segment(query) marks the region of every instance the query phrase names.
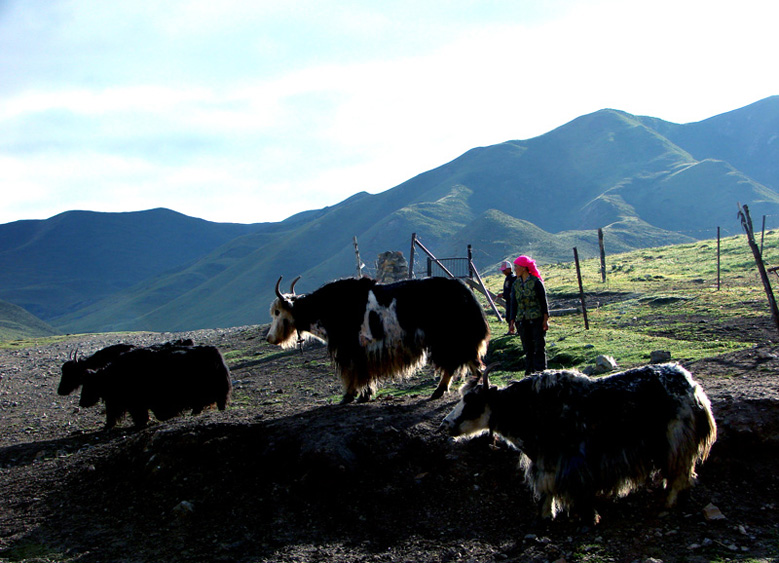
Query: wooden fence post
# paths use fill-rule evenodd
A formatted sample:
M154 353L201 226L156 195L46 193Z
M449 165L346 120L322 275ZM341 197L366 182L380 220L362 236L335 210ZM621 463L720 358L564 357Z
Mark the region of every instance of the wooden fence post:
M762 215L762 227L761 234L760 253L762 257L764 246L764 239L765 231L766 219L766 215Z
M739 217L746 232L749 245L752 250L764 287L768 300L774 322L779 331L779 311L767 274L760 250L754 238L752 222L747 205L739 205Z
M606 268L605 255L604 238L603 231L600 227L598 230L598 235L600 252L601 274L602 279L602 283L606 283Z
M585 299L580 268L580 265L577 248L575 246L573 249L575 261L581 302L585 328L587 331L589 328Z
M413 279L414 275L415 248L417 236L416 233L412 233L411 247L410 251L409 266L409 279Z
M717 230L717 290L720 291L721 275L721 243L720 228L718 225Z
M356 278L359 279L362 277L362 269L364 266L360 258L358 243L357 237L355 235L353 238L353 242L355 250L357 270L356 273Z

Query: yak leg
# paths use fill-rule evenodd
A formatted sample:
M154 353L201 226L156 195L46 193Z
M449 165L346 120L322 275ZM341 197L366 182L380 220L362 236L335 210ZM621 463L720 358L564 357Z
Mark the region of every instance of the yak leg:
M688 468L688 470L674 473L673 472L671 478L667 478L667 488L669 489L665 504L667 508L673 507L676 503L679 493L689 488L695 480L695 474L693 468Z
M430 398L430 400L435 400L441 398L449 389L453 375L458 371L458 369L450 370L440 369L441 374L438 386ZM481 370L483 366L481 362L477 360L471 361L466 364L473 377L477 378L481 376Z
M130 409L130 414L136 429L141 429L146 427L148 423L149 419L149 414L148 409L142 408Z
M665 504L667 508L673 507L676 503L679 493L687 489L693 485L697 476L695 470L695 451L681 448L681 451L677 451L675 455L669 455L666 462L666 466L662 472L668 492Z
M436 400L442 397L449 389L450 384L452 377L452 373L446 370L442 370L439 382L437 387L431 396L429 400Z
M551 521L554 517L554 510L555 500L553 495L548 493L541 493L539 499L539 512L538 516L541 521Z
M109 430L115 427L125 414L125 409L114 402L115 401L107 400L106 403L106 420L105 429Z
M348 371L342 371L341 376L345 388L345 392L340 403L341 404L348 404L352 402L356 399L360 402L364 402L370 398L369 394L367 398L363 398L363 394L367 391L370 394L370 385L365 386L369 379L367 372L367 367L354 367Z

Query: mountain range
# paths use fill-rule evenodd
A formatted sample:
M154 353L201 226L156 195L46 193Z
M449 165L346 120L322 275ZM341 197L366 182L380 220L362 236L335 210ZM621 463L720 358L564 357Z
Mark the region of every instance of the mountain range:
M695 123L679 124L609 109L585 115L538 137L472 149L452 161L379 194L358 193L334 206L299 213L280 222L248 224L213 223L164 209L125 213L67 212L45 220L26 220L0 225L0 300L22 307L61 332L96 332L130 330L172 331L262 323L269 320L267 311L279 275L288 280L302 274L297 291L310 291L330 280L356 274L355 237L369 276L376 256L387 250L401 250L408 257L413 232L437 257L463 257L471 244L475 266L483 273L492 273L499 260L526 252L542 263L571 261L574 246L582 257L594 256L598 249L597 229L603 229L607 253L714 237L719 226L725 234L738 234L737 203L748 204L753 217L779 218L779 96L773 96L742 108Z

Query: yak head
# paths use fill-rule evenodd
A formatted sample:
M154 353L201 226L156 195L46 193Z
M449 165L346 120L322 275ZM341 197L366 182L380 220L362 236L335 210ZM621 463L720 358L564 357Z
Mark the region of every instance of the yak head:
M281 276L275 286L276 299L271 303L270 312L272 323L267 335L267 341L272 344L284 347L290 347L295 345L297 329L293 309L295 300L300 296L295 295L294 287L300 277L299 275L291 284L289 293L283 294L279 289L282 278Z
M489 372L500 364L494 363L484 369L481 375L471 379L464 384L460 390L461 400L442 422L440 429L448 432L452 437L465 437L477 435L489 430L489 423L492 410L490 404L491 390L488 377Z
M74 391L82 384L83 372L83 368L78 353L77 349L69 354L69 358L62 366L62 375L57 392L60 395L68 395Z
M81 394L79 402L79 407L90 407L96 405L101 398L104 398L104 384L105 377L95 370L88 369L83 372L83 382Z

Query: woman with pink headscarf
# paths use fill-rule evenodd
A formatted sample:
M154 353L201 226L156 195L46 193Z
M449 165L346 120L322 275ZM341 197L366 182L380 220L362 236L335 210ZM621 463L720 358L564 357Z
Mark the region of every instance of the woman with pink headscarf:
M517 277L512 286L511 305L512 317L510 321L510 327L516 329L520 336L525 354L526 364L525 373L529 374L546 369L545 336L548 327L549 311L545 288L540 274L534 260L527 256L523 255L514 260L514 271Z

